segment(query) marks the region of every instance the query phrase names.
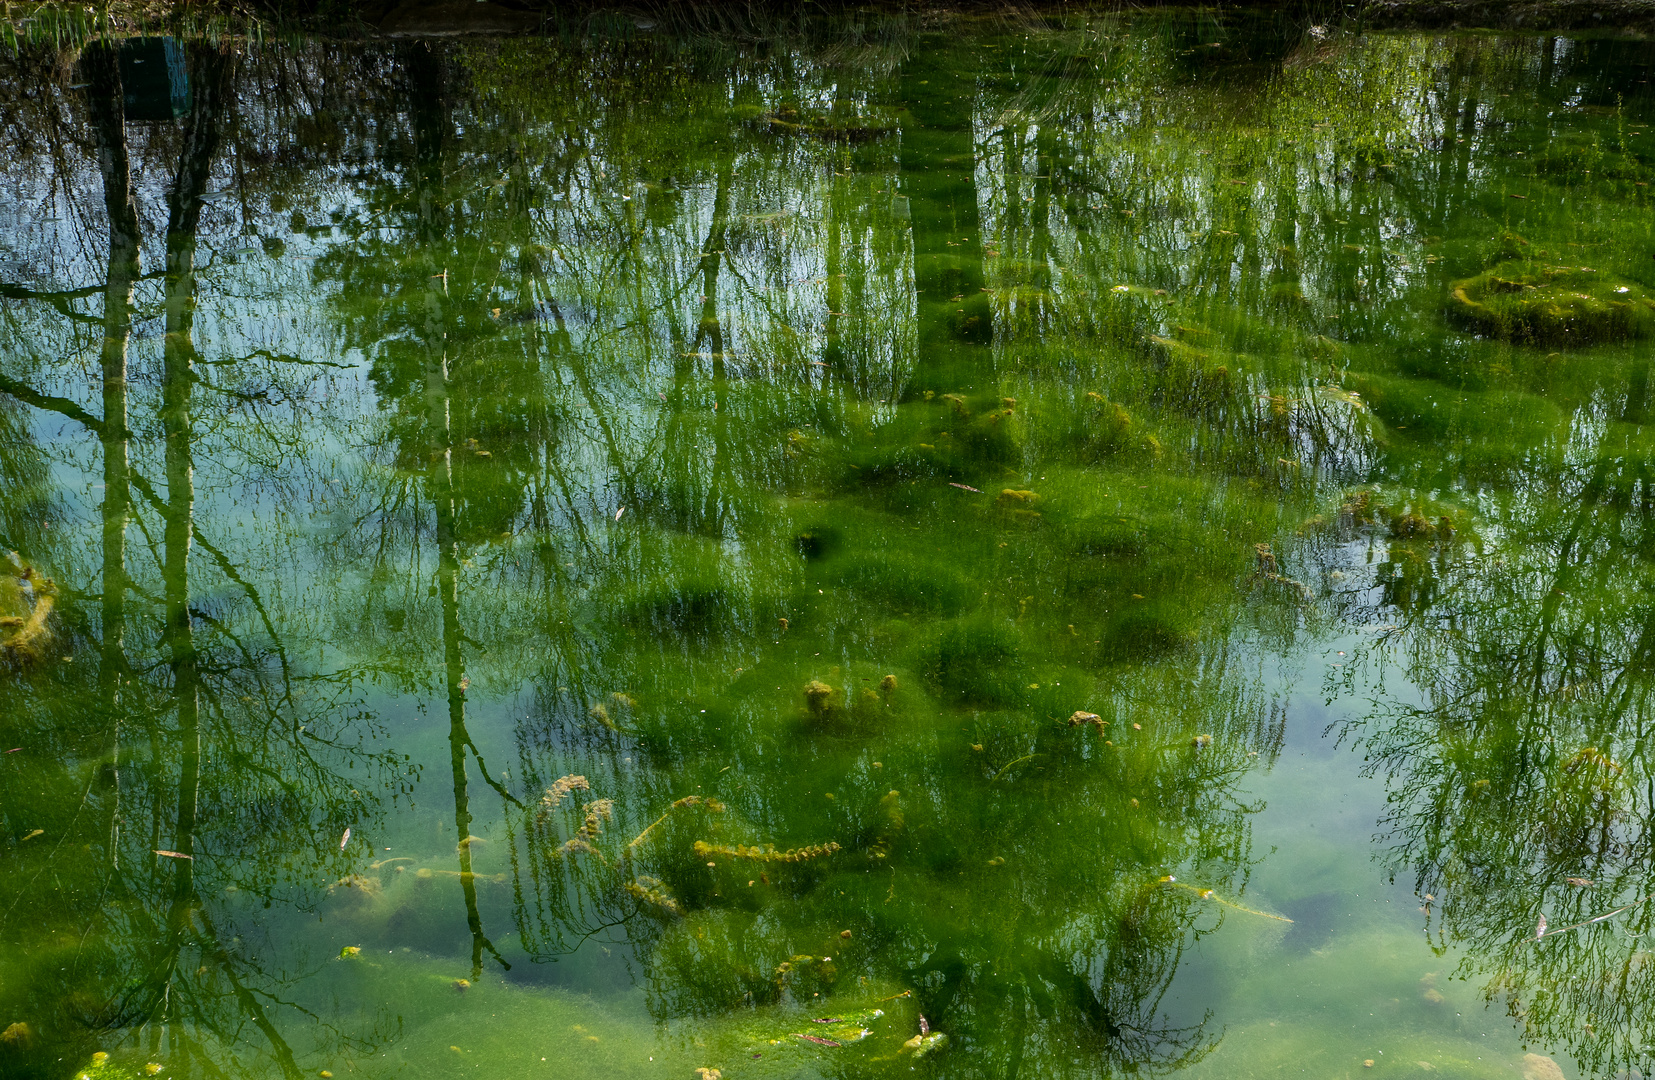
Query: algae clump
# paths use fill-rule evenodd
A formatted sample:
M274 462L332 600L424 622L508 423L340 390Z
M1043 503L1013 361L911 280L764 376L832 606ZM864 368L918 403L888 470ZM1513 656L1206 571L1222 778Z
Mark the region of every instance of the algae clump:
M0 652L15 663L24 664L38 660L52 636L48 621L53 609L56 590L53 583L39 575L13 552L8 555L12 572L0 574Z

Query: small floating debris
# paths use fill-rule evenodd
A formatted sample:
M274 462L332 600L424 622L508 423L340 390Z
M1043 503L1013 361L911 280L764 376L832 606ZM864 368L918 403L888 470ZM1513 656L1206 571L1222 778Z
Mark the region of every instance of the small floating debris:
M1098 714L1077 709L1070 717L1067 726L1074 727L1086 724L1093 725L1101 737L1108 722L1102 719Z
M946 1034L941 1032L934 1032L915 1036L902 1044L899 1053L912 1053L917 1060L940 1050L946 1045L948 1038Z

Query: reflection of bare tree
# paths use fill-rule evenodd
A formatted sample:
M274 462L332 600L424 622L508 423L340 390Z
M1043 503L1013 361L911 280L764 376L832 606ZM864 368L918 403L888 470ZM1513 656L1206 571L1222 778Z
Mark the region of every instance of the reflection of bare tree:
M1640 462L1603 456L1575 468L1546 466L1498 518L1500 542L1484 555L1450 545L1393 542L1377 573L1388 580L1367 620L1396 620L1370 659L1381 669L1395 665L1424 692L1420 704L1388 703L1378 715L1350 727L1392 789L1386 824L1393 867L1412 873L1439 942L1467 947L1461 973L1485 978L1488 997L1502 1001L1530 1039L1570 1047L1585 1070L1605 1073L1649 1066L1650 1023L1645 1004L1655 992L1655 957L1645 944L1655 918L1646 903L1609 920L1534 940L1542 915L1554 932L1655 893L1647 744L1655 725L1655 689L1647 675L1655 647L1655 619L1636 553L1648 543L1650 520L1642 494L1648 479Z
M908 202L913 249L919 352L912 391L946 392L970 386L980 393L991 390L988 385L971 386L988 378L981 347L993 338L993 324L984 288L983 245L977 178L978 163L973 116L976 72L952 67L943 52L920 40L902 69L902 95L915 122L903 127L902 179Z
M459 568L458 505L453 472L455 440L451 425L454 406L449 372L447 295L449 282L448 266L440 255L447 243L447 210L444 172L452 123L445 65L427 49L410 50L409 78L417 85L413 129L417 238L423 258L417 263L423 274L423 320L419 330L423 362L421 381L425 411L424 473L434 513L434 531L438 557L437 587L441 608L444 670L459 871L472 944L471 967L473 979L482 971L482 954L486 949L503 968L509 969L485 934L479 912L472 861L471 817L467 783L468 755L476 755L484 780L493 783L465 724L466 677L458 589Z
M102 452L101 588L74 587L77 596L102 594L97 629L78 627L64 651L90 639L99 662L64 670L95 676L95 686L67 678L58 697L43 702L22 685L6 687L8 723L46 723L63 706L82 713L64 732L95 730L97 738L64 745L57 771L88 780L60 811L68 833L90 841L49 859L51 889L27 881L6 892L5 931L19 958L40 954L38 977L7 989L11 1007L41 1020L49 1052L78 1060L89 1037L106 1046L110 1030L171 1050L177 1065L224 1069L239 1054L268 1053L286 1076L300 1071L285 1011L296 1008L294 974L251 954L242 938L259 934L258 922L222 903L220 889L301 904L325 871L289 849L315 828L337 837L344 821L372 820L361 794L337 773L352 725L333 714L346 696L329 690L304 705L276 625L278 618L235 558L201 531L197 495L204 443L214 492L223 479L211 457L225 450L195 391L199 385L221 392L208 401L239 400L202 375L194 338L202 208L233 113L231 96L237 70L231 53L200 44L187 47L193 105L170 147L178 153L168 194L160 309L164 331L154 386L163 492L144 475L150 446L131 432L135 381L129 375L140 238L116 49L95 43L82 56L92 176L101 183L109 237L101 286L12 298L59 308L101 293L104 309L97 325L101 418L72 398L44 392L9 374L3 388L27 404L74 420L95 434ZM60 931L86 946L67 964L41 944ZM133 521L148 541L135 560L128 539ZM364 1038L323 1026L318 1037L343 1043ZM370 752L355 762L375 770L389 762ZM98 806L101 830L88 829L85 810ZM153 578L144 564L145 551L155 554ZM68 573L72 552L55 552ZM75 327L86 318L70 306Z

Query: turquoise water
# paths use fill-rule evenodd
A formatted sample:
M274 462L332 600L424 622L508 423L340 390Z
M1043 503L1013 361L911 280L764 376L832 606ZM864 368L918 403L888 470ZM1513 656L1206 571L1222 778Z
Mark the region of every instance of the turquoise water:
M0 1072L7 1076L952 1076L1625 1077L1650 1069L1651 677L1655 640L1649 362L1655 353L1655 56L1636 40L1402 34L1170 13L1131 19L859 16L738 33L601 23L550 40L50 42L25 30L1 62L0 313L0 704Z

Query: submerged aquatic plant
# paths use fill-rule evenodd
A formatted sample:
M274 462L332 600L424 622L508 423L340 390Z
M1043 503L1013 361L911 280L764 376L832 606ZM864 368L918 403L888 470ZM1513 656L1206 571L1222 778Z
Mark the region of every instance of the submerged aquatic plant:
M572 774L557 778L551 787L546 789L537 809L537 820L544 820L552 811L556 810L565 798L572 792L577 790L590 791L590 784L585 776Z
M694 844L693 850L698 857L717 856L764 863L798 863L828 856L841 851L841 845L834 841L779 851L770 846L758 847L743 845L729 846L713 844L698 840Z
M651 876L641 875L624 885L626 892L662 913L675 918L683 916L683 909L676 899L666 890L662 882Z

